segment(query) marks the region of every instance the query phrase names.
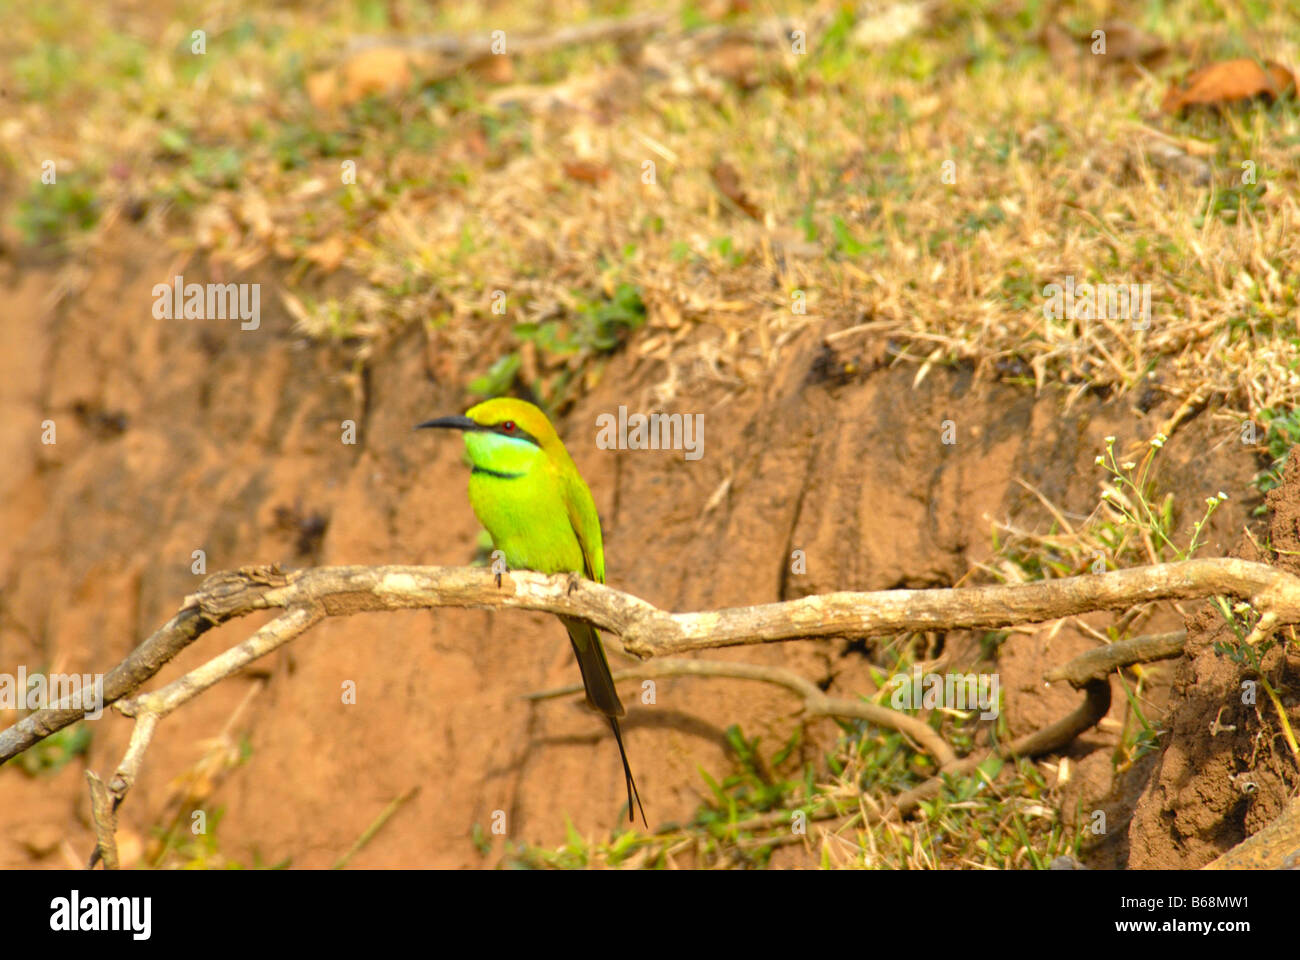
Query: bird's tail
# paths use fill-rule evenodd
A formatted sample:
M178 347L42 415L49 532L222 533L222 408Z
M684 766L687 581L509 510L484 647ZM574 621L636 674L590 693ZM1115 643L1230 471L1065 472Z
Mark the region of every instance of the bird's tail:
M633 799L640 814L644 825L648 831L648 824L635 782L631 772L627 756L622 739L619 721L615 716L608 717L619 748L625 775L625 779L628 797L629 822L634 823Z
M625 712L617 693L603 645L595 628L585 622L561 617L568 631L583 679L588 704L608 718L618 746L624 770L628 799L629 821L635 822L634 803L644 823L648 825L627 757L618 720Z

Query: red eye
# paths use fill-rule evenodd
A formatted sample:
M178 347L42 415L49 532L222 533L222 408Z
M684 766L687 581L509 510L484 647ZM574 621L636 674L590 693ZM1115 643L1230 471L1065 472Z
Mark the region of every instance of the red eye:
M509 420L502 423L502 428L505 432L510 433L514 432L516 428L515 422Z

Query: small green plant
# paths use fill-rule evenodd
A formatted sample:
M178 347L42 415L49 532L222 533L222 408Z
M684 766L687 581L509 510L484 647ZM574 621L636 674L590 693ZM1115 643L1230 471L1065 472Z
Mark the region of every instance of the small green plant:
M634 285L622 281L610 296L593 300L580 300L570 319L515 323L511 332L518 343L531 343L550 366L558 367L545 382L535 382L526 385L534 395L543 398L543 406L557 407L577 372L589 361L616 350L629 335L644 324L646 312L640 292ZM507 395L514 386L523 365L520 349L514 349L499 357L488 370L468 384L469 392L488 397Z
M996 561L981 567L1004 582L1027 582L1141 564L1188 560L1203 546L1207 523L1228 495L1221 491L1206 499L1206 511L1192 526L1185 543L1176 542L1179 517L1172 492L1160 497L1155 479L1155 463L1167 438L1159 434L1151 439L1141 463L1117 460L1114 449L1116 438L1107 436L1105 453L1097 456L1094 463L1105 468L1110 477L1103 485L1099 507L1076 529L1055 506L1047 505L1055 519L1045 535L1007 526L994 530L993 539Z
M636 286L623 282L618 284L611 297L583 304L579 309L572 342L579 348L602 353L614 350L633 332L645 323L646 311L640 291Z
M1113 758L1116 772L1123 772L1144 756L1158 747L1160 737L1164 731L1148 721L1141 705L1141 698L1147 675L1145 670L1135 667L1138 677L1136 687L1132 687L1122 671L1117 674L1126 696L1128 706L1120 739Z
M838 216L832 216L831 221L832 231L835 241L835 250L842 255L852 258L861 256L869 251L869 247L858 240L848 225Z
M468 390L472 393L489 397L503 396L509 393L521 365L521 359L517 351L499 357L485 373L468 383Z
M60 243L71 233L90 229L97 223L100 215L100 205L90 179L75 173L66 173L59 176L55 183L34 185L18 204L16 222L27 243L33 246Z
M1259 619L1258 612L1247 603L1240 601L1231 606L1226 598L1218 595L1212 599L1217 610L1234 633L1233 642L1216 642L1213 648L1218 655L1225 656L1235 664L1245 667L1255 674L1274 707L1285 739L1294 757L1300 762L1300 747L1278 691L1270 682L1262 664L1263 658L1278 642L1272 635L1253 644L1248 641Z
M167 831L158 826L152 831L162 846L162 851L154 864L193 870L211 870L215 869L238 870L248 869L261 870L280 870L289 868L292 864L292 858L286 858L273 864L264 862L259 853L254 852L252 864L248 866L233 860L221 853L217 832L226 811L224 806L218 806L208 814L204 830L198 833L185 829Z
M92 739L91 727L83 721L64 728L40 741L32 747L16 757L11 761L30 777L55 774L74 759L87 751Z
M1074 527L1060 510L1043 500L1055 519L1047 534L1036 534L1004 525L1005 538L994 531L995 561L983 568L1006 582L1024 582L1117 569L1127 566L1189 560L1204 546L1208 522L1228 495L1222 491L1206 498L1206 511L1187 528L1181 524L1173 493L1159 493L1155 468L1167 438L1159 433L1149 441L1140 462L1119 459L1115 453L1116 437L1105 437L1105 451L1094 460L1106 473L1098 506L1082 524ZM1127 699L1127 712L1113 759L1116 770L1124 770L1156 747L1163 732L1158 720L1149 718L1142 705L1144 689L1150 678L1150 668L1132 667L1137 682L1121 671L1119 677ZM1110 641L1124 640L1128 629L1122 626L1107 630Z
M1207 510L1194 524L1186 547L1181 547L1173 541L1175 523L1173 494L1168 494L1156 505L1156 494L1152 469L1157 453L1168 439L1162 433L1150 440L1148 453L1139 465L1131 462L1117 463L1114 451L1115 437L1106 437L1106 453L1096 458L1096 463L1105 467L1111 475L1111 481L1103 488L1102 499L1115 519L1116 528L1125 532L1132 532L1142 538L1153 563L1166 562L1170 557L1177 562L1190 559L1203 543L1202 534L1211 517L1228 495L1222 492L1206 498Z
M1262 495L1281 485L1281 475L1293 446L1300 440L1300 410L1293 408L1285 411L1268 409L1260 412L1260 420L1266 428L1264 444L1270 465L1255 476L1253 484ZM1266 508L1261 504L1256 510L1256 515L1261 515Z

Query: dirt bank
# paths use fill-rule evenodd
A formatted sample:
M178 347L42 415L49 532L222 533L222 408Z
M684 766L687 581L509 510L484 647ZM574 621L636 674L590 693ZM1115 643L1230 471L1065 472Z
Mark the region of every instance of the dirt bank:
M466 360L438 335L413 324L378 349L362 371L348 349L307 344L279 305L275 274L238 278L263 282L263 326L247 333L235 321L154 321L151 286L192 267L126 231L112 239L116 256L82 276L57 305L58 267L7 267L0 349L0 585L0 667L20 663L64 670L106 670L160 623L198 583L192 552L204 550L208 572L242 564L469 563L478 541L458 445L410 430L415 421L465 408ZM915 366L886 366L887 345L863 338L828 350L815 329L789 344L774 377L745 393L702 381L683 388L673 409L705 415L704 457L688 462L679 451L611 452L595 446L596 415L618 409L650 410L662 370L622 353L559 427L603 514L609 582L668 609L702 609L838 590L952 585L990 552L993 519L1044 529L1048 513L1020 479L1066 510L1086 514L1097 500L1096 456L1108 435L1144 442L1173 410L1155 391L1145 405L1084 394L1067 412L1064 391L1002 384L960 368L935 368L915 387ZM567 818L589 836L618 826L623 778L605 727L573 701L523 702L521 694L577 680L564 632L547 616L445 610L329 621L243 677L216 687L164 723L122 814L124 828L144 836L180 789L210 810L221 806L220 851L234 861L325 866L340 858L393 799L419 789L351 863L363 867L480 865L497 861L501 838L484 857L470 831L505 810L510 840L562 843ZM1197 865L1266 815L1285 775L1244 806L1220 789L1190 827L1175 823L1194 782L1239 771L1256 728L1234 713L1239 733L1211 741L1199 735L1210 707L1196 691L1233 682L1236 673L1209 656L1213 625L1199 613L1192 659L1177 668L1172 742L1132 825L1134 865ZM775 688L736 681L662 680L654 706L630 701L625 737L652 823L689 818L705 788L697 771L727 768L726 726L780 741L789 733L795 702ZM0 865L62 864L61 840L80 856L91 847L80 764L41 779L0 770ZM1216 516L1205 556L1223 555L1240 537L1255 460L1208 411L1181 427L1164 454L1163 483L1193 504L1220 488L1236 498ZM1078 695L1042 685L1042 671L1095 643L1075 631L1012 636L1000 653L1012 732L1022 732L1073 707ZM714 657L788 666L841 695L871 688L867 661L852 644L824 640L713 653ZM1076 746L1081 788L1093 798L1107 793L1114 732L1104 725ZM86 762L102 774L121 758L130 724L111 712L96 725ZM255 624L240 622L209 634L157 678L166 682L245 636ZM803 747L814 761L836 732L822 720ZM57 422L56 444L39 443L43 420ZM789 572L794 549L806 553L807 574ZM345 420L356 421L357 443L340 442ZM940 441L944 420L953 421L956 444ZM356 705L342 702L347 682L356 683Z

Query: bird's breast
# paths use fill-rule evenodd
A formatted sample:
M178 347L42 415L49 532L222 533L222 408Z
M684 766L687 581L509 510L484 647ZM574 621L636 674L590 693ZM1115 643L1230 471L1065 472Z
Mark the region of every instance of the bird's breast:
M484 471L476 471L470 476L469 493L471 504L477 517L492 538L495 549L501 550L509 567L546 573L583 572L584 566L582 552L562 499L552 483L534 474L507 477Z

